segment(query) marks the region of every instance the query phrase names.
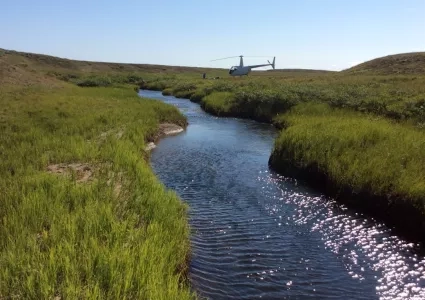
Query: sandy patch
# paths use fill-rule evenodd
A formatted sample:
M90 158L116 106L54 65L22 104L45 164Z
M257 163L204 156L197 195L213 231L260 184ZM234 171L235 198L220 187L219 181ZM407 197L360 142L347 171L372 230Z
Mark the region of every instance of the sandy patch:
M124 133L124 128L117 128L119 129L109 130L105 132L102 132L99 136L99 140L103 142L104 141L105 141L107 137L114 134L117 139L121 139Z
M77 174L76 175L76 182L81 183L85 183L93 180L93 168L91 165L84 163L74 163L66 164L62 163L64 164L53 164L48 166L47 168L47 172L50 173L69 176L73 173Z
M107 184L109 186L113 185L113 195L118 198L120 195L121 194L124 181L124 177L122 172L114 173L116 172L110 172L108 177L109 177Z
M145 151L150 151L156 147L156 146L153 142L149 142L145 148Z
M169 123L163 123L159 125L159 130L161 134L166 135L170 135L177 134L185 130L182 127L175 124Z
M160 137L164 136L175 135L184 131L184 128L178 125L170 123L163 123L159 125L158 133L154 136L153 140L155 141L159 139ZM150 151L156 147L156 146L154 142L150 142L145 146L145 151Z

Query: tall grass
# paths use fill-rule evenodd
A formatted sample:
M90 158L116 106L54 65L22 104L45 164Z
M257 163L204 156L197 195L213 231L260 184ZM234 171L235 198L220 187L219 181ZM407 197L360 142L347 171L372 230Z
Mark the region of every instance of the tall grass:
M233 93L227 92L216 92L204 97L201 102L201 107L206 111L214 114L218 116L232 116L234 113L233 109L234 97Z
M346 108L364 113L370 113L392 119L402 121L408 120L413 123L420 124L425 123L425 76L381 76L337 74L333 73L310 76L278 76L274 72L272 76L254 76L240 79L200 80L184 76L168 79L159 77L154 80L145 83L141 86L147 89L162 90L166 89L166 93L185 98L189 98L195 102L201 102L203 98L217 92L231 92L235 94L232 110L234 116L246 117L262 121L271 121L277 113L284 113L287 109L300 102L320 101L336 108Z
M66 85L56 89L35 86L30 88L2 87L0 94L0 174L0 298L51 299L58 297L62 299L188 299L193 297L185 279L189 254L189 233L185 206L173 192L167 191L154 175L145 159L144 147L146 140L154 136L159 123L165 121L184 125L186 121L177 109L155 101L139 98L130 88L80 88ZM46 172L46 168L51 164L85 162L93 172L92 181L76 183L77 174L61 175Z
M422 132L407 126L394 124L386 120L381 120L338 109L332 109L324 104L315 104L310 103L297 106L288 114L283 117L287 126L275 141L274 156L295 161L301 169L315 163L321 172L326 173L329 178L343 186L350 186L354 193L367 189L371 194L382 195L398 195L407 200L419 201L421 209L425 209L425 165L421 163L425 158L425 136Z

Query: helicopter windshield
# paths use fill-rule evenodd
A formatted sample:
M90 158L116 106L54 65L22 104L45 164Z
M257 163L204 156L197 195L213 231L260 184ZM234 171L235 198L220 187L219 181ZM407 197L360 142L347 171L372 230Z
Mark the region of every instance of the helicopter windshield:
M236 70L239 68L236 66L232 66L229 71L229 74L231 74Z

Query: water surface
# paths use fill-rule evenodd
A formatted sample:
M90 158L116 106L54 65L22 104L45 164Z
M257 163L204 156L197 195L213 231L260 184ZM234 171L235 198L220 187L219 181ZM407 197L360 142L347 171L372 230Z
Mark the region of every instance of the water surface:
M192 232L191 240L193 253L190 268L190 278L193 288L202 296L212 299L425 299L425 259L417 253L417 246L400 239L384 226L349 210L293 179L284 177L270 171L267 164L277 132L271 125L231 118L218 118L207 114L196 104L184 99L178 99L152 91L140 91L141 96L157 99L176 106L188 117L189 126L185 132L179 135L162 139L152 153L151 163L156 174L167 187L175 190L190 207L189 213Z

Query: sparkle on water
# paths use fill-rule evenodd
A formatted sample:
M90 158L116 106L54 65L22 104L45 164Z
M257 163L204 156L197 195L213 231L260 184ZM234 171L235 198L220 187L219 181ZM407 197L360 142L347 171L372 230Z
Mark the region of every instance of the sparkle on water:
M311 230L320 233L326 249L338 255L342 260L348 273L353 279L361 281L365 279L364 275L366 268L376 272L376 291L381 299L425 299L425 259L418 256L418 245L406 242L391 234L390 230L384 225L362 217L357 214L343 214L347 209L342 205L338 205L330 199L322 196L311 197L282 188L280 195L267 195L271 197L279 197L279 200L286 204L294 204L299 207L293 216L291 221L297 224L311 224ZM258 176L259 181L264 182L266 188L280 183L291 179L278 175ZM279 209L275 207L268 208L273 214L278 213ZM276 221L280 220L279 216Z
M188 118L190 125L185 133L162 140L152 154L152 167L166 186L175 190L190 207L190 223L193 233L191 238L192 250L190 277L193 287L203 296L213 299L284 299L288 297L331 299L425 299L425 258L419 254L417 245L407 242L393 234L387 227L361 215L353 212L290 178L286 178L268 170L267 163L273 144L276 131L267 125L247 120L221 119L206 114L195 104L183 99L162 96L160 92L141 91L142 96L158 99L179 107Z

